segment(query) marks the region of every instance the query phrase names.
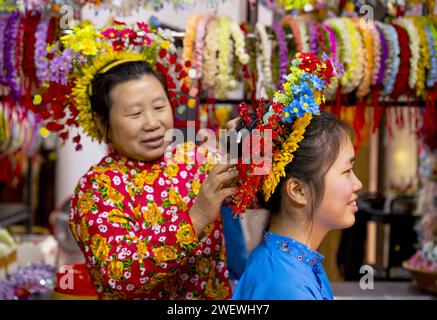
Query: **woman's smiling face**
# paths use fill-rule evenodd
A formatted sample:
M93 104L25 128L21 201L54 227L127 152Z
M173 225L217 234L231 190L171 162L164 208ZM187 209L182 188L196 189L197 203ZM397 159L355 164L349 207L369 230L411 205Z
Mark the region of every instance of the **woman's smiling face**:
M121 155L134 159L142 161L152 161L161 157L164 153L167 146L170 142L164 140L164 136L167 130L173 129L173 112L164 88L158 79L152 75L144 75L139 78L120 83L113 87L110 93L110 100L111 104L109 118L109 124L110 130L109 135L113 148Z

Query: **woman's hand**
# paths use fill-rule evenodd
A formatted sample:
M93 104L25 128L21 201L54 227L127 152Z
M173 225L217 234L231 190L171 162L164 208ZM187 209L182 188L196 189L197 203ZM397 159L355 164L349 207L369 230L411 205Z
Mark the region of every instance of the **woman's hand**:
M234 194L236 191L236 187L229 186L235 179L238 175L238 171L234 170L235 164L217 164L209 173L207 177L202 184L196 201L189 211L193 226L197 236L200 237L205 227L209 224L213 222L219 217L221 205L224 199Z
M240 119L240 117L238 117L236 118L231 120L227 122L226 126L228 130L235 129L236 129L238 122Z

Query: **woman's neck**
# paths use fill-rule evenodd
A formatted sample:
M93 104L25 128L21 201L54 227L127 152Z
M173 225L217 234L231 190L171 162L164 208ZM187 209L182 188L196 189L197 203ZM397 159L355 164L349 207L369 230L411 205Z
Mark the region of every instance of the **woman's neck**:
M295 219L291 219L289 215L281 212L276 215L272 216L270 226L268 230L270 232L284 236L292 238L306 245L310 248L314 250L318 250L319 246L326 235L328 231L324 231L320 228L314 224L311 227L311 223L307 223L306 221L299 221Z

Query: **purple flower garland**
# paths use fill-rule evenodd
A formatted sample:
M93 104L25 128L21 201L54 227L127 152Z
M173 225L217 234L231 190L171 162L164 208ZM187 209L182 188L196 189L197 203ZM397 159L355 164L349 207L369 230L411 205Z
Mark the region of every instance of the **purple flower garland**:
M317 55L317 33L314 24L311 22L308 23L309 28L310 42L310 52Z
M281 89L282 85L285 81L285 77L287 73L288 65L288 54L285 33L282 27L279 23L273 23L272 27L276 34L277 39L279 44L279 74L277 86L277 89Z
M377 25L376 28L378 31L380 37L381 45L381 62L376 83L376 85L382 85L383 83L384 74L386 66L386 60L388 56L388 49L386 41L384 37L383 33Z
M321 24L324 29L325 29L329 36L330 46L331 57L333 61L337 61L337 47L335 34L333 30L330 26L325 24Z
M20 80L17 75L15 63L16 59L16 50L18 29L20 24L20 13L14 13L10 15L5 32L4 51L4 66L6 70L6 79L5 83L10 87L13 98L17 100L19 99L21 91Z
M9 15L0 15L0 83L2 84L6 84L6 79L4 71L4 35L7 24L8 23Z
M35 34L35 50L34 61L36 69L36 74L37 78L41 85L48 80L48 62L46 58L46 44L49 24L50 20L46 18L40 21L37 27Z

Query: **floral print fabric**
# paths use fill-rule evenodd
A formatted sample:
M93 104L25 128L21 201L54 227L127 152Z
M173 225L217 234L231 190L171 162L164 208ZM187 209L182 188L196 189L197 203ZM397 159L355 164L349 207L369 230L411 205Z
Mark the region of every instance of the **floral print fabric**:
M80 180L73 196L70 227L83 252L98 294L100 299L228 299L232 295L226 265L224 240L222 223L220 219L206 227L204 238L200 239L196 237L188 211L195 200L202 182L213 165L202 162L215 156L191 143L187 143L177 147L175 151L154 162L141 162L125 158L113 153L103 158L99 164L93 167Z

